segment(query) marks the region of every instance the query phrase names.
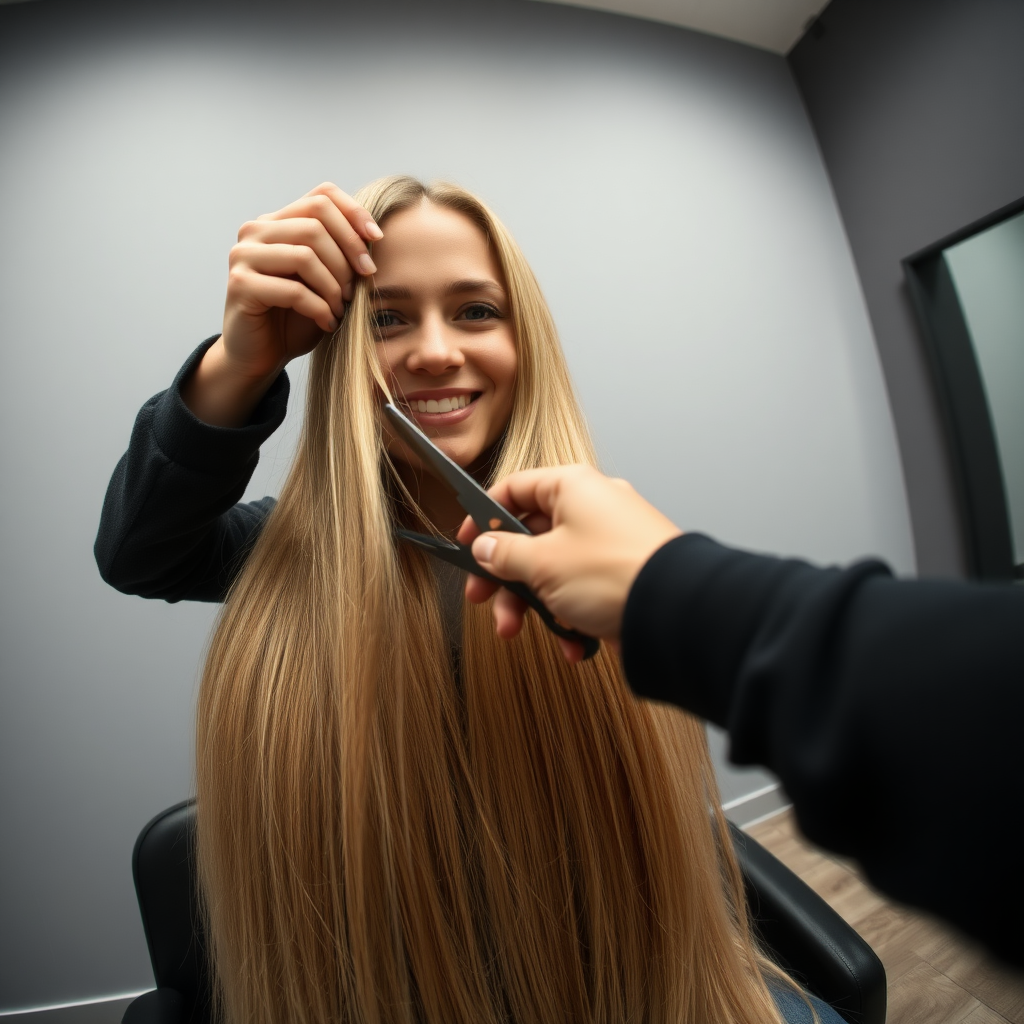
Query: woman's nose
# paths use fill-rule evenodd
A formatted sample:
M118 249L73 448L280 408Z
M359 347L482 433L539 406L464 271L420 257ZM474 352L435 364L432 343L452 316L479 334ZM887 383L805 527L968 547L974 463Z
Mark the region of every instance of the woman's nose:
M439 375L462 366L465 361L458 332L450 329L442 322L425 322L407 357L407 366L410 371Z

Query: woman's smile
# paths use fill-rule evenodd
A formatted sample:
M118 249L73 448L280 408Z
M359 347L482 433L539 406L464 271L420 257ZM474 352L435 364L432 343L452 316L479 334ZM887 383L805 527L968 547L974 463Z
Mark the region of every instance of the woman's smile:
M473 405L483 392L477 390L453 388L418 391L404 396L400 400L412 418L423 427L449 425L461 422L470 416L474 410Z

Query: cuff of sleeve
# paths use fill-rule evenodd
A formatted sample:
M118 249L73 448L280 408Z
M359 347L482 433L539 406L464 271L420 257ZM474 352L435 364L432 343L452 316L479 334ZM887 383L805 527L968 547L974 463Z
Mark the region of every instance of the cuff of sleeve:
M623 617L621 649L625 674L633 690L642 697L673 703L721 726L726 726L739 666L756 630L761 610L777 579L782 563L778 560L729 549L700 534L688 533L667 543L653 555L640 572L630 592Z
M261 445L281 424L285 416L290 387L287 374L282 371L255 409L249 423L240 428L226 428L209 425L198 419L186 406L181 395L182 382L195 368L207 350L220 336L216 335L205 340L191 355L176 376L170 388L157 398L153 416L153 430L156 441L164 455L179 465L201 472L216 472L223 467L243 464L256 456Z

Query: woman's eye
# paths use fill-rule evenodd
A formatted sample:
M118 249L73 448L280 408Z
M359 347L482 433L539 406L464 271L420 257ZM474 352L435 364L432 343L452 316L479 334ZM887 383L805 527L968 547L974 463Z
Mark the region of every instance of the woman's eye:
M372 323L375 328L382 329L397 326L399 322L397 315L391 311L385 310L381 310L374 313L372 317Z
M489 305L481 303L476 303L463 310L460 316L463 320L480 321L495 318L500 318L501 314L497 309Z

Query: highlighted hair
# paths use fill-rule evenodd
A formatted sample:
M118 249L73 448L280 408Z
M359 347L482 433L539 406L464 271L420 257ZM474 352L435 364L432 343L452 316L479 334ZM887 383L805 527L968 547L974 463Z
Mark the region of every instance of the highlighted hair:
M568 1022L759 1022L780 1020L762 977L768 966L750 943L742 891L700 722L681 712L633 699L612 654L570 668L534 615L513 643L495 638L488 607L464 606L461 653L453 658L443 628L437 584L423 554L393 541L393 526L412 515L382 441L377 388L388 390L377 364L368 287L360 282L339 331L313 354L304 429L290 477L227 601L212 641L202 682L197 719L198 849L220 1015L227 1024L522 1024ZM373 183L356 196L377 221L425 200L466 214L485 233L505 275L517 345L518 373L512 417L493 462L495 479L528 467L595 460L547 306L529 267L508 232L479 200L455 186L395 177Z

